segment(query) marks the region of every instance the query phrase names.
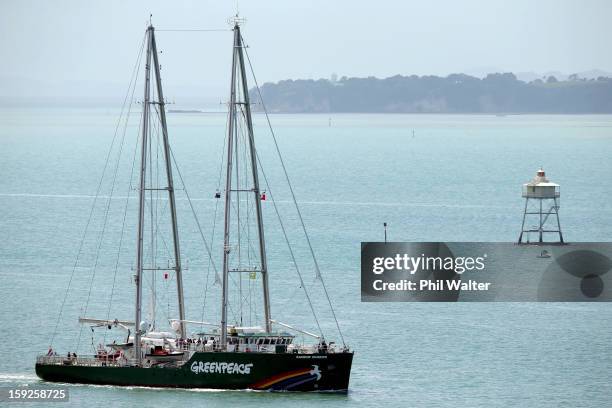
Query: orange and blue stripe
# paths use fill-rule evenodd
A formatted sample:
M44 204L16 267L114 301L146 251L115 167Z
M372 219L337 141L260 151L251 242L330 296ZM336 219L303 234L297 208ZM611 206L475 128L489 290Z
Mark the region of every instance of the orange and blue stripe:
M312 368L304 368L279 374L258 382L251 385L251 389L262 390L289 390L303 384L317 379L317 374L311 374Z

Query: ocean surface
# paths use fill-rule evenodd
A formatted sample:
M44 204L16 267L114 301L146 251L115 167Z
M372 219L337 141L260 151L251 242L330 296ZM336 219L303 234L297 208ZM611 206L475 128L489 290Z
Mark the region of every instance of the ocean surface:
M271 115L271 120L346 342L356 351L348 395L297 394L233 391L143 389L105 386L70 386L70 406L267 406L272 403L292 407L408 406L413 407L598 407L612 406L612 305L584 303L360 303L360 241L383 241L383 221L388 223L389 241L513 241L518 238L522 213L521 187L543 166L551 180L561 185L561 224L567 241L612 241L612 116L525 115L521 116L453 115L346 115ZM0 323L0 386L41 385L34 372L35 357L46 352L54 332L53 347L61 353L78 350L78 354L91 354L93 340L88 327L80 328L76 319L82 315L133 320L134 195L129 179L138 126L137 114L126 129L125 151L112 153L98 200L94 199L118 120L118 111L110 109L47 109L1 108L0 113ZM189 266L184 275L188 319L217 321L219 291L186 195L187 190L205 236L211 239L226 118L221 114L169 113L168 118L171 145L183 180L177 179L178 214L184 263ZM263 167L286 227L326 338L340 340L322 292L263 116L255 115L256 137ZM273 318L312 331L317 331L282 236L270 199L263 203L270 271ZM173 317L172 286L161 282L158 319ZM212 243L218 266L220 251L218 232ZM82 236L93 207L93 217L84 240ZM123 251L116 252L124 228ZM112 162L120 156L116 178ZM126 223L121 222L127 202ZM120 125L117 140L124 134Z

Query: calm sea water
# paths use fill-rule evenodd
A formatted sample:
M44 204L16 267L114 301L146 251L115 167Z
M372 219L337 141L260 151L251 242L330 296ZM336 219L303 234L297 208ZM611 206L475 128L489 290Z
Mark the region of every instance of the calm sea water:
M217 391L178 391L71 385L71 405L110 406L154 405L171 407L236 405L337 406L494 407L599 407L612 405L612 306L605 304L492 303L488 304L397 304L361 303L359 289L360 241L383 240L382 222L388 222L391 241L513 241L519 233L522 205L519 188L543 165L552 180L561 184L561 221L567 241L611 241L612 231L612 116L331 115L310 115L272 115L272 121L346 339L356 353L348 396ZM46 351L55 325L118 116L114 110L14 109L0 109L0 232L0 323L0 385L38 384L33 368L36 355ZM108 177L102 186L103 196L97 206L60 322L54 348L90 353L92 340L87 327L80 335L76 319L81 314L106 317L124 206L130 189L128 180L137 124L136 115L127 131L125 149L109 209L109 221L100 247L101 222L111 184ZM170 135L177 162L207 237L211 233L225 124L224 115L169 114ZM276 319L316 331L281 235L270 201L264 202L272 285L272 314ZM218 285L206 288L208 264L184 191L177 191L183 257L190 262L185 274L188 318L218 320ZM285 187L262 116L255 117L259 152L285 222L328 338L337 337ZM133 287L131 283L135 216L130 208L110 318L131 319ZM165 288L158 303L173 318L172 288ZM97 251L100 259L94 276L92 267Z

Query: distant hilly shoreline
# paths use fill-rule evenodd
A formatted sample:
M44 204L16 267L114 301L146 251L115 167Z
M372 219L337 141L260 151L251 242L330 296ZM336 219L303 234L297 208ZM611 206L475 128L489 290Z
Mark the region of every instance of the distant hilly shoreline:
M516 114L599 114L612 113L612 77L602 77L586 79L573 74L563 81L552 76L527 82L519 80L513 73L497 73L488 75L482 79L464 74L453 74L445 77L433 76L397 76L381 79L375 77L308 80L289 80L262 84L261 94L267 110L272 113L401 113ZM258 91L251 89L251 100L256 103L254 110L261 110Z

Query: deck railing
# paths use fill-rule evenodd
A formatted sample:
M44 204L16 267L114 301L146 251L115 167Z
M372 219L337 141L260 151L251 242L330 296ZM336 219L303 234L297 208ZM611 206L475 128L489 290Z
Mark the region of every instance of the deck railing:
M71 357L65 356L52 356L42 355L37 357L37 364L64 365L93 366L119 366L120 364L115 360L110 359L101 357L97 357L92 355L86 356Z
M109 358L105 358L101 356L89 355L74 357L51 355L39 355L36 360L37 364L58 365L95 366L99 367L110 366L121 366L133 364L133 361L127 361L124 356L120 360ZM318 346L296 346L295 348L291 347L287 348L283 353L292 353L309 354L319 352ZM237 350L234 348L228 351L233 351L257 353L273 353L277 352L271 347L260 346L251 348ZM180 348L185 351L221 351L217 348L212 349L206 349L203 344L197 345L192 344L190 348L188 345ZM324 352L331 353L339 353L343 351L338 345L333 345Z

